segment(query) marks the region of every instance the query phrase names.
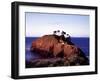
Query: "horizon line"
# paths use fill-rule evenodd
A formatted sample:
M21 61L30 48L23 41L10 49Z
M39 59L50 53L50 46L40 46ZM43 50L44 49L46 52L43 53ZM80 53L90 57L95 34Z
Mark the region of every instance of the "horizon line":
M85 37L81 36L76 36L78 37L74 36L71 36L71 38L89 38L89 36L83 36ZM43 37L41 36L24 36L27 37Z

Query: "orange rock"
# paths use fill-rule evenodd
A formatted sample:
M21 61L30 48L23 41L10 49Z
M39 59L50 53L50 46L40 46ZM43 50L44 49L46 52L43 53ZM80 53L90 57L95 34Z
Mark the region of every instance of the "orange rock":
M89 64L89 62L84 53L81 49L77 47L70 41L70 43L66 41L60 40L59 38L61 37L54 35L46 35L44 36L43 36L32 42L31 50L32 52L36 52L42 56L43 58L46 57L47 58L52 56L52 58L57 59L56 57L58 57L62 59L66 58L65 59L64 63L65 62L66 62L65 65L69 65L80 64L80 65Z
M46 35L44 36L43 36L32 42L31 51L39 53L41 55L49 56L58 57L56 56L63 57L70 57L76 54L78 54L76 55L80 54L80 50L74 45L67 44L67 41L63 41L63 39L61 42L59 38L61 37L54 35Z
M74 54L78 54L78 48L76 46L72 45L65 44L64 47L64 57L68 57L74 55Z
M45 35L45 36L41 37L35 41L32 42L31 51L36 51L39 52L40 54L45 54L46 55L47 54L48 55L48 54L51 54L51 53L53 50L52 51L53 47L56 44L59 42L58 41L53 35ZM40 52L39 51L40 51Z
M55 57L57 56L61 56L59 54L63 55L62 54L64 45L62 43L59 43L55 44L53 49L53 53Z

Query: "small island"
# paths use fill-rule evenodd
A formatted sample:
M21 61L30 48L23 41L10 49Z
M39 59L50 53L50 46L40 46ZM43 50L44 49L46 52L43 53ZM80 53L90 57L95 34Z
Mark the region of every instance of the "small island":
M69 34L65 34L67 33L63 31L61 33L58 29L57 31L53 31L53 34L43 35L45 36L40 37L34 41L33 41L31 46L30 49L31 52L39 55L41 57L37 59L31 59L31 61L27 62L26 61L26 66L27 68L42 67L49 67L64 66L74 66L85 65L89 65L89 61L87 57L85 56L84 52L71 41L71 38Z

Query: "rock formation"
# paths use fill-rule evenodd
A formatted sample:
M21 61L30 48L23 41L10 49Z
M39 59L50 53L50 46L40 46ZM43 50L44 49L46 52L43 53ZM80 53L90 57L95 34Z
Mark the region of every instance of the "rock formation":
M66 66L77 65L87 65L89 64L88 57L87 59L84 53L81 49L77 47L70 41L66 41L61 39L60 36L54 35L45 35L32 42L31 51L32 52L38 53L41 57L46 58L44 59L37 59L37 62L36 60L32 60L31 63L33 67L39 67L46 66L44 67L53 66L59 66L63 65L61 66L68 65Z

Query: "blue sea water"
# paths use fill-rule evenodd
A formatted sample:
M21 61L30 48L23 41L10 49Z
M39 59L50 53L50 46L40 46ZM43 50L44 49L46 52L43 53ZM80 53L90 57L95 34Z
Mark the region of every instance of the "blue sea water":
M89 57L89 38L87 37L81 38L83 37L78 38L80 37L73 37L75 38L71 38L71 41L85 53L85 56ZM30 59L38 58L40 57L36 54L32 54L34 53L30 52L30 48L32 43L32 41L36 40L38 37L27 37L25 38L26 42L25 41L26 47L25 45L26 49L25 52L26 50L26 58L25 56L26 60L26 61L30 61Z

